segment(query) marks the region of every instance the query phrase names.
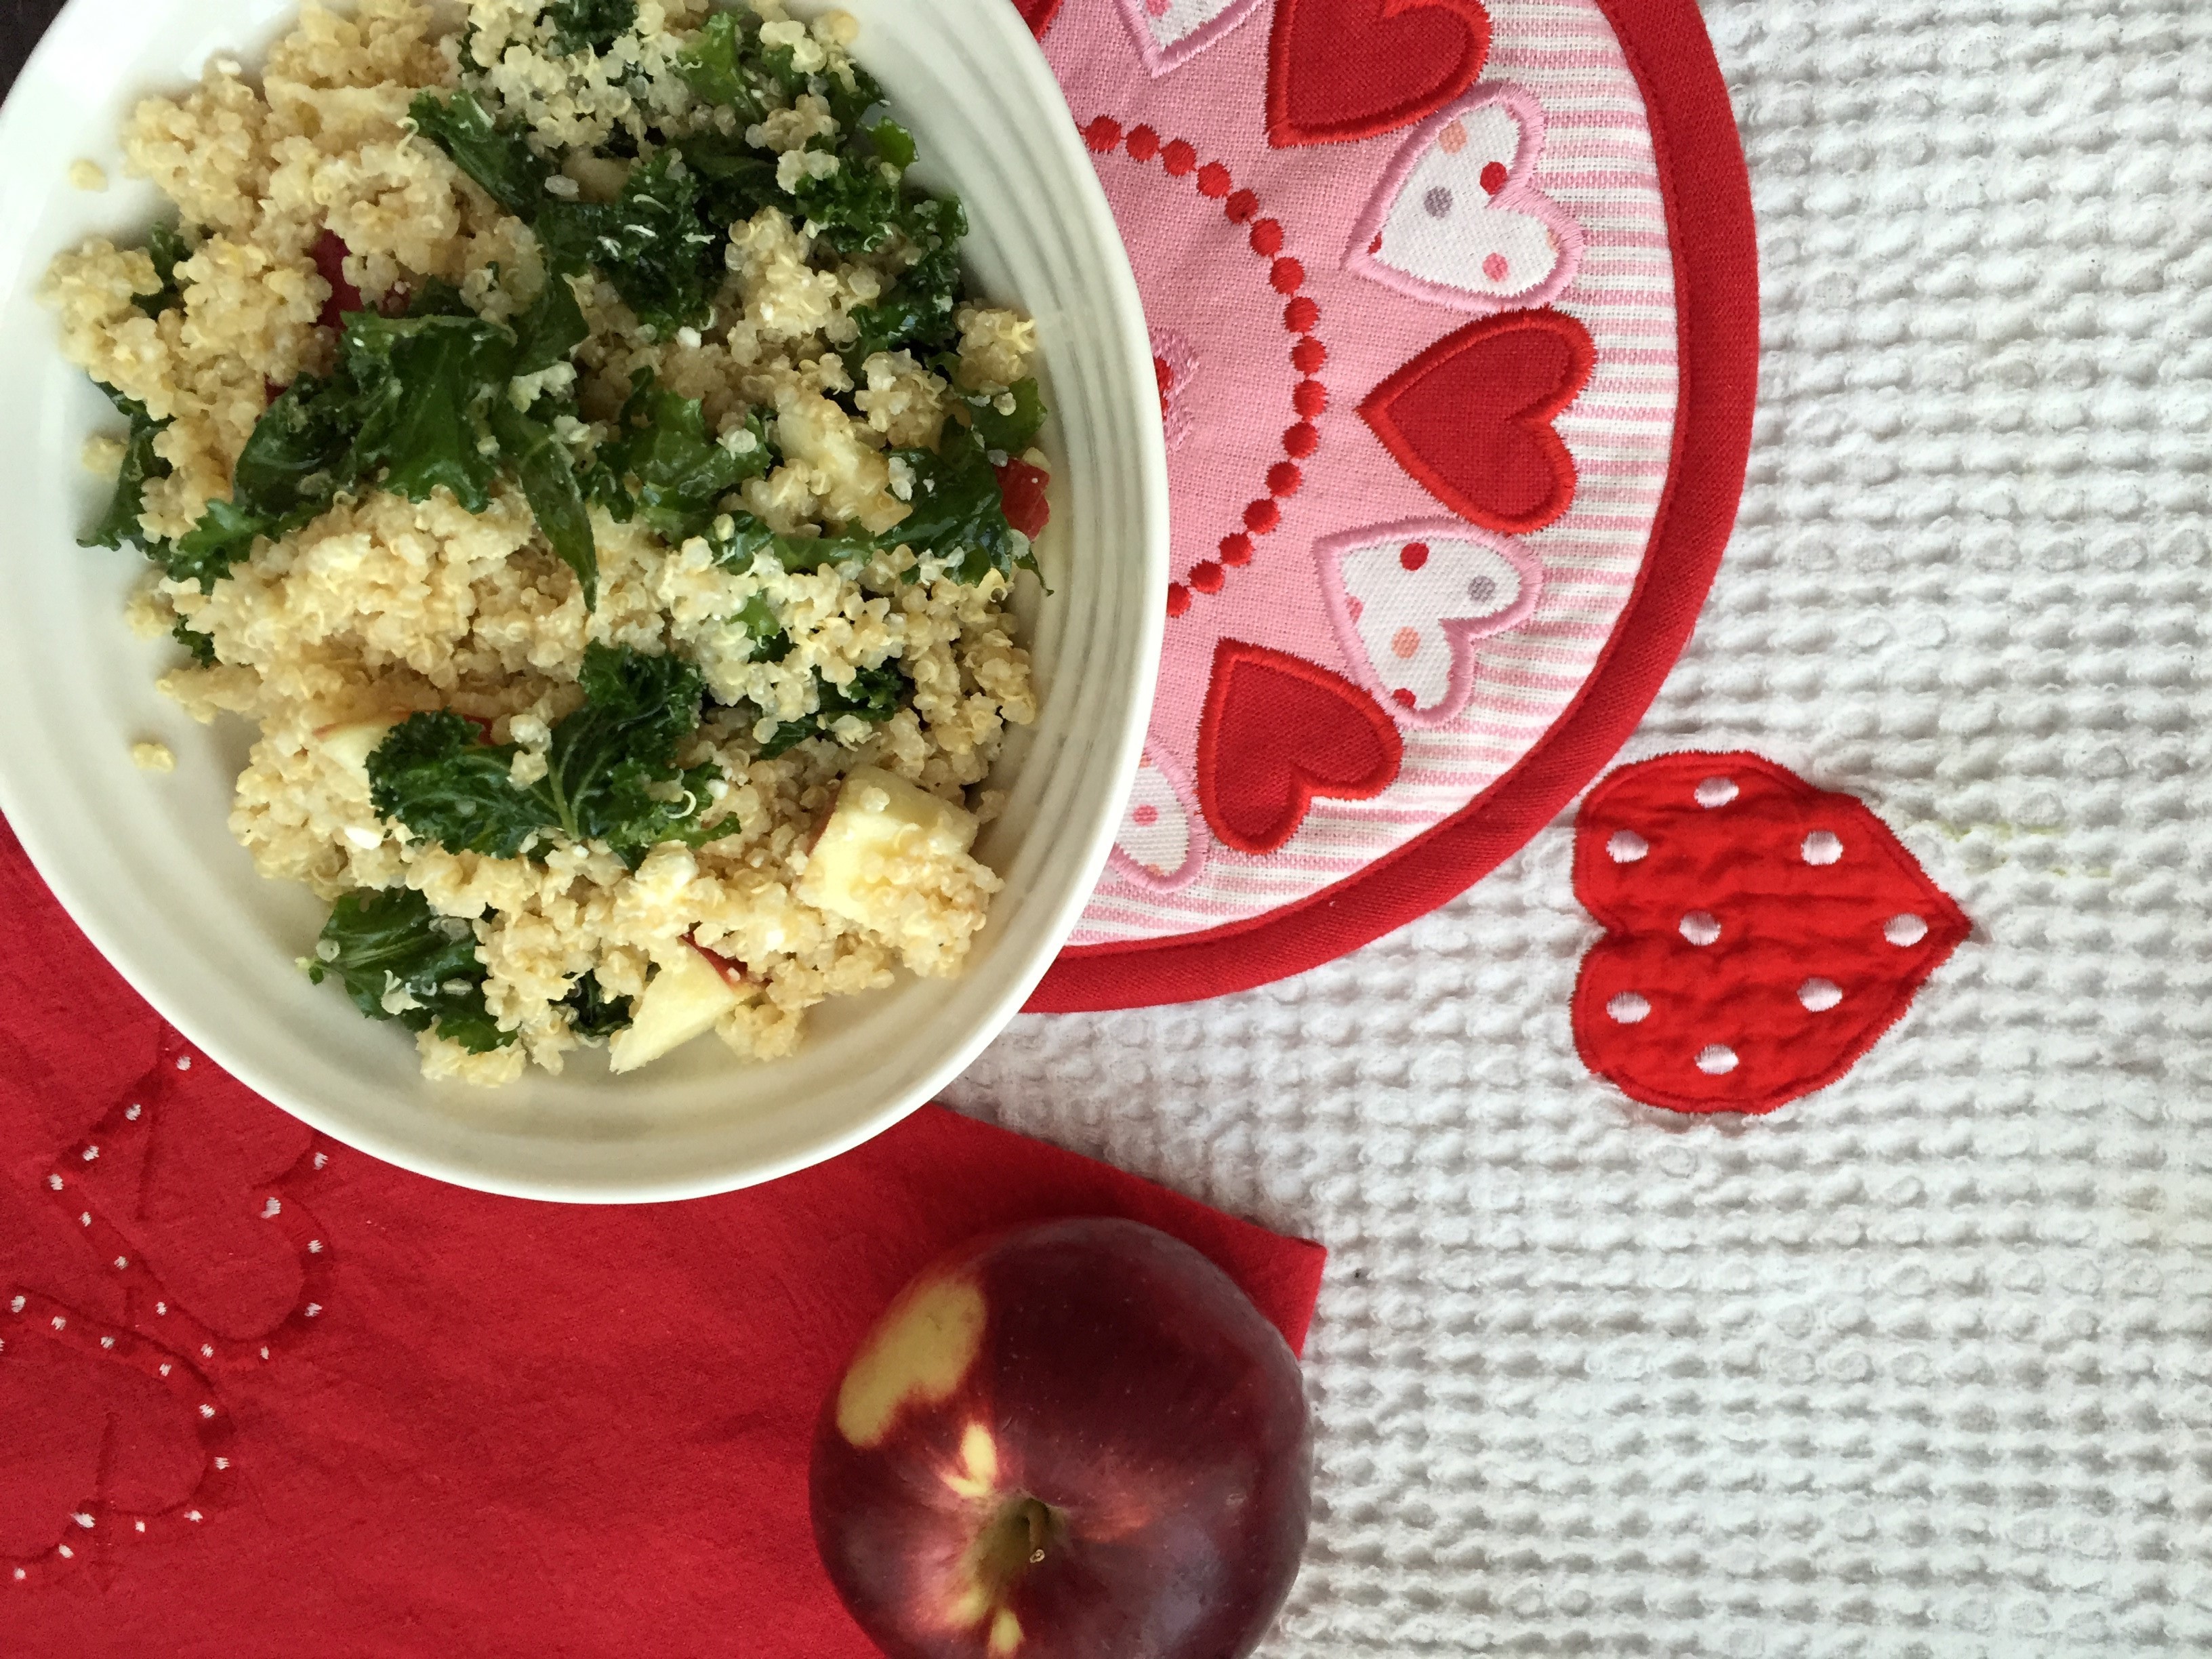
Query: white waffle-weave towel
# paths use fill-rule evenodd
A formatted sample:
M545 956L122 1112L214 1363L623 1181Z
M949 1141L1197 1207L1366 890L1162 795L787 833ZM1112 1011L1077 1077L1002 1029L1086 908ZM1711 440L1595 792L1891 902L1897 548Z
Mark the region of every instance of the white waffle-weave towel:
M1765 318L1761 414L1741 525L1692 645L1625 759L1688 747L1753 749L1878 811L1978 925L1901 1024L1843 1081L1765 1120L1686 1120L1629 1104L1577 1063L1566 1014L1576 963L1596 932L1571 896L1564 823L1446 910L1346 960L1277 988L1189 1008L1019 1021L955 1091L955 1103L1327 1243L1334 1252L1310 1360L1320 1433L1315 1537L1269 1659L1502 1653L1968 1659L2212 1652L2212 698L2203 649L2212 603L2212 8L2197 0L1709 0L1705 10L1742 124L1759 216Z

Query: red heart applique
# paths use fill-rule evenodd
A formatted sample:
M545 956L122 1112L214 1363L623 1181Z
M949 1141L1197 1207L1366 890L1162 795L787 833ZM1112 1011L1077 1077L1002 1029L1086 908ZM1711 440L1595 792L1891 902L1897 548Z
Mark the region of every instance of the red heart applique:
M1015 0L1016 9L1036 37L1041 40L1049 27L1062 3L1062 0Z
M1454 511L1480 526L1505 534L1527 534L1540 529L1567 512L1577 484L1574 461L1552 424L1586 386L1595 365L1595 344L1586 329L1571 317L1548 308L1506 313L1474 323L1438 342L1386 379L1360 405L1360 414L1407 471Z
M1490 16L1478 0L1276 0L1267 95L1267 134L1276 148L1360 140L1415 122L1457 97L1476 81L1486 60L1491 38Z
M1875 816L1852 796L1816 790L1787 770L1750 753L1674 755L1617 770L1591 793L1577 817L1573 878L1577 896L1608 933L1585 957L1573 998L1572 1024L1584 1063L1638 1101L1680 1111L1764 1113L1837 1080L1903 1015L1922 982L1970 933L1971 923Z
M1295 835L1316 796L1346 799L1371 799L1395 781L1402 760L1402 741L1394 721L1369 695L1340 676L1301 658L1225 638L1217 645L1212 676L1198 736L1198 790L1202 812L1222 843L1255 856L1273 853Z

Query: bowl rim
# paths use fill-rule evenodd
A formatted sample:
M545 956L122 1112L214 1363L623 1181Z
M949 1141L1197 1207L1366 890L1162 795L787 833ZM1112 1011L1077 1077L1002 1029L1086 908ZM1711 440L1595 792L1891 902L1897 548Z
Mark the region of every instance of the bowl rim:
M40 780L21 775L0 746L0 815L58 902L116 973L171 1028L241 1085L323 1135L415 1174L495 1195L550 1202L605 1204L666 1202L714 1195L772 1181L834 1158L897 1125L966 1070L1027 1002L1076 925L1104 867L1118 825L1111 811L1100 814L1080 844L1080 868L1048 913L1031 956L984 1009L966 1036L921 1078L842 1128L781 1155L684 1176L605 1181L514 1176L448 1159L369 1123L337 1119L314 1103L293 1098L249 1051L180 1012L165 983L143 983L127 968L133 951L109 925L33 799ZM1058 81L1018 9L1000 0L903 0L904 4L957 11L960 27L990 29L1027 94L1062 116L1030 140L1054 160L1066 207L1083 220L1097 246L1109 252L1089 277L1130 387L1152 385L1152 357L1140 295L1120 232ZM1169 559L1169 501L1164 434L1156 402L1135 398L1143 565L1131 659L1141 667L1114 728L1087 733L1085 769L1109 761L1125 799L1141 761L1164 636ZM144 0L69 0L50 22L0 106L0 158L30 143L27 95L77 31L144 26ZM830 0L787 0L792 15L808 16L833 9ZM221 0L154 0L173 12ZM257 76L260 51L239 51ZM351 11L353 0L324 0L335 9ZM46 189L58 194L68 181L58 173ZM21 285L0 284L0 302Z

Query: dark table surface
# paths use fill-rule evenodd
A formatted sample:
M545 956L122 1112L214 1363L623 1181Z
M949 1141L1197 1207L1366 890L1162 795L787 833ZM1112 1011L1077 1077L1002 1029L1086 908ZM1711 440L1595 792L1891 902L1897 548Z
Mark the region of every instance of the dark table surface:
M24 61L54 15L60 10L64 0L0 0L0 89L12 85Z

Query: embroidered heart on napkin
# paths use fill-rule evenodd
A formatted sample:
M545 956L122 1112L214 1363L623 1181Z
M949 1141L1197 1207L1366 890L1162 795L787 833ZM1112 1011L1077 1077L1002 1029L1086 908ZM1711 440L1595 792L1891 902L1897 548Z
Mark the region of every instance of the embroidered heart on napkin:
M1576 464L1553 424L1586 386L1595 366L1595 347L1586 328L1565 313L1540 310L1509 313L1471 324L1431 347L1380 383L1359 406L1362 416L1406 471L1451 509L1482 527L1510 535L1534 532L1559 518L1571 504L1577 483Z
M1681 753L1628 767L1611 775L1589 796L1577 817L1574 860L1576 896L1608 933L1585 957L1572 1000L1572 1025L1584 1063L1637 1100L1680 1111L1764 1113L1837 1080L1903 1015L1924 979L1969 935L1971 923L1877 817L1852 796L1816 790L1782 767L1753 755Z
M1267 124L1269 143L1279 148L1355 141L1389 131L1421 118L1463 94L1479 77L1488 55L1492 32L1489 15L1479 0L1276 0L1267 92Z
M1192 384L1200 368L1197 352L1187 337L1175 329L1156 327L1151 331L1155 379L1158 389L1165 440L1170 450L1181 447L1190 440L1194 428L1191 402Z
M1316 796L1352 800L1372 799L1395 780L1402 758L1402 741L1390 716L1358 686L1304 659L1225 638L1217 647L1211 684L1199 734L1199 795L1206 819L1224 844L1255 855L1272 852L1294 836Z
M118 1540L100 1534L100 1522L161 1514L183 1504L202 1490L210 1456L194 1412L152 1369L123 1363L100 1340L140 1347L136 1340L40 1299L11 1317L12 1294L0 1306L0 1421L9 1425L8 1455L0 1458L0 1560L6 1577L21 1583L47 1561L61 1565L91 1556Z
M310 1155L313 1133L295 1120L260 1111L252 1093L213 1066L175 1066L183 1045L174 1038L151 1071L127 1092L137 1115L110 1115L106 1130L88 1141L99 1155L88 1162L78 1152L70 1181L68 1203L88 1207L129 1243L132 1254L152 1266L167 1297L222 1337L240 1343L275 1329L301 1302L306 1271L297 1245L266 1212L270 1188Z

